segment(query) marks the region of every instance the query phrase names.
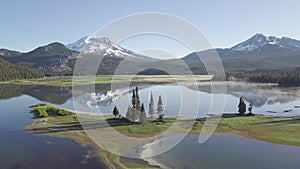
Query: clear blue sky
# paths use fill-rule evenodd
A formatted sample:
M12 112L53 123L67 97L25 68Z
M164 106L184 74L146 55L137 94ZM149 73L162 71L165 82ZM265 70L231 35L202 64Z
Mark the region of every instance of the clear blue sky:
M0 29L0 48L5 48L23 51L28 51L45 44L56 41L61 42L66 44L77 40L83 36L92 34L107 23L120 17L140 12L163 12L182 17L196 26L202 31L215 47L229 47L248 38L256 33L262 33L267 35L284 36L300 39L300 24L299 20L300 16L300 1L296 0L223 0L120 0L35 0L1 0L0 11L1 28ZM133 43L123 44L133 50L139 50ZM180 55L184 53L176 52Z

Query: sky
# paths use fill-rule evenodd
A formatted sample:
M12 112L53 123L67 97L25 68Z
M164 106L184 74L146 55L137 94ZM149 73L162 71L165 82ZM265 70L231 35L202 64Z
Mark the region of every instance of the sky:
M300 24L299 20L300 14L300 1L296 0L228 0L224 1L220 0L116 0L14 0L0 0L0 18L1 22L0 29L0 48L5 48L24 52L32 50L36 47L57 41L66 44L76 41L84 36L93 34L102 27L112 21L125 16L143 12L161 12L177 16L189 22L198 28L207 38L213 46L223 48L230 47L242 41L247 39L257 33L262 33L266 35L272 35L280 37L285 36L300 40ZM143 51L151 49L159 49L168 52L177 57L187 54L189 51L172 40L159 37L137 37L137 39L126 42L120 44L124 47L136 51Z

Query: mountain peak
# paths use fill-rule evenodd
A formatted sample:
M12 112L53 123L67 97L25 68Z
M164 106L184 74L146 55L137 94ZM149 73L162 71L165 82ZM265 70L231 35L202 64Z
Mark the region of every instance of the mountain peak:
M260 51L264 48L266 47L269 48L283 49L294 50L300 50L300 41L295 40L290 38L285 37L279 38L275 36L266 36L260 33L258 33L256 34L247 40L229 49L236 51L247 53L256 51Z
M87 43L91 43L96 42L109 45L113 43L114 42L111 42L109 38L104 37L100 37L88 36L87 38L86 36L85 42Z
M258 33L256 34L247 40L229 49L231 49L231 50L244 52L246 53L251 52L258 49L263 46L268 42L268 38L265 35Z
M261 33L255 33L257 34L253 35L253 37L267 37Z
M0 56L6 57L10 57L19 56L23 53L20 52L6 49L0 49Z
M31 54L39 56L46 56L57 55L69 53L69 54L73 52L74 51L70 51L64 44L58 42L54 42L43 46L41 46L27 53L23 53L26 55L31 55Z
M108 38L106 37L86 36L73 43L67 45L67 46L69 49L84 53L85 54L104 55L113 55L119 57L130 56L134 56L134 52L127 50L124 48L113 42Z
M250 38L249 39L257 40L258 41L262 41L268 38L268 37L261 33L258 33L254 35Z

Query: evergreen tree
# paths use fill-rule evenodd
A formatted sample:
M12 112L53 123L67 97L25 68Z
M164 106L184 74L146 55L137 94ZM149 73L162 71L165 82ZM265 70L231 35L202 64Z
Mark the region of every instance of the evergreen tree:
M139 116L138 112L139 113L135 108L133 108L131 109L132 113L131 116L132 114L131 119L131 121L134 122L136 122Z
M157 106L157 112L159 120L159 121L163 121L163 115L164 117L163 110L163 104L161 96L159 96Z
M248 108L248 114L249 116L253 115L252 110L252 105L251 102Z
M141 109L139 122L142 124L146 123L146 114L144 106L144 104L142 104Z
M150 116L151 120L153 120L153 117L155 112L154 101L152 91L151 93L149 107L149 113L148 113Z
M141 104L140 106L141 103L139 97L138 91L138 87L136 87L135 92L136 92L135 97L136 101L135 99L136 106L135 107L138 112L141 110Z
M115 106L113 110L113 114L115 117L115 118L119 115L120 115L119 111L116 106Z
M132 103L133 108L136 108L136 93L134 88L132 92L133 93L132 98L131 102L132 100Z
M246 109L246 105L242 97L240 97L240 100L238 105L238 109L239 115L243 116L244 114L245 116Z
M132 108L128 106L127 113L126 112L126 117L129 121L133 121L132 118L132 113L133 115Z

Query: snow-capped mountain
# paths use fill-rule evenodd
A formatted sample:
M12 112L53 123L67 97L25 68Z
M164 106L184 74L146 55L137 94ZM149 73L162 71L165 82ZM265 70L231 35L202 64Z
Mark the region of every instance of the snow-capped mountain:
M234 51L238 51L246 53L257 51L260 51L265 48L272 48L290 50L300 50L300 41L285 37L279 38L278 38L274 36L268 36L268 37L262 34L257 34L255 35L249 39L231 48L230 49Z
M77 42L66 45L70 50L72 50L80 52L85 54L104 55L102 56L109 55L113 55L119 57L131 56L134 57L135 53L120 46L115 43L110 41L110 39L104 37L86 36L77 41Z

